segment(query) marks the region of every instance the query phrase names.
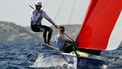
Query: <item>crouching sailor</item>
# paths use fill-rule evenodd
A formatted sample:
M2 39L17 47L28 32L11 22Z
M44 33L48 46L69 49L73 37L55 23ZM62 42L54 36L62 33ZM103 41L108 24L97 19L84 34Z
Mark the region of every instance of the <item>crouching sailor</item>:
M65 38L65 33L64 35L65 29L63 26L59 26L59 32L55 37L55 43L58 48L62 51L67 52L65 53L69 53L73 51L74 42Z

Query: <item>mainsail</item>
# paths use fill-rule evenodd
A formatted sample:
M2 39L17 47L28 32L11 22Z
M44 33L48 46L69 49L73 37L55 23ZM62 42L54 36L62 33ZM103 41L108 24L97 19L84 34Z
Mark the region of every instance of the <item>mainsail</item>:
M88 10L86 17L84 21L84 23L79 34L78 39L77 37L77 42L78 48L92 49L95 50L109 50L116 49L119 45L122 40L122 22L120 22L120 18L122 21L122 0L91 0L91 3ZM120 14L121 12L121 16Z

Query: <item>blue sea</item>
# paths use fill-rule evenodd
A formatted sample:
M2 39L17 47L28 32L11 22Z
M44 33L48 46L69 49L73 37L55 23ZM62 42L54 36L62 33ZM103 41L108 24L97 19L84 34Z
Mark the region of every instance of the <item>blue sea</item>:
M31 40L17 40L19 41L4 42L0 42L0 69L73 69L73 68L60 65L64 61L62 55L61 57L60 53L54 50L53 50L46 48L43 46L41 41ZM102 52L102 55L111 59L111 61L109 63L109 67L106 69L122 69L122 57L121 59L122 54L122 50L121 50L122 48L121 47L116 50L110 51L108 51ZM31 68L30 65L33 65L34 61L35 62L39 55L41 55L42 59L41 57L42 63L41 62L42 66L41 68Z

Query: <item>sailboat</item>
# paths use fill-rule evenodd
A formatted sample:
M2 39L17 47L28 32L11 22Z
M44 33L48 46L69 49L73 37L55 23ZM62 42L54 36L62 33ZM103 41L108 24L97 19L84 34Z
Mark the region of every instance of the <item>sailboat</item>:
M122 20L121 16L122 18L122 0L90 0L90 2L85 19L82 26L76 41L76 46L80 52L81 51L86 52L92 54L99 55L101 51L108 50L112 50L117 49L122 40L122 36L121 38L122 32L121 34L122 27L122 23L120 21ZM99 59L94 57L87 56L87 57L78 56L78 58L76 55L77 60L76 69L89 69L102 68L103 65L105 65L105 63L104 59L100 58ZM72 56L72 55L64 54L65 55L73 57Z

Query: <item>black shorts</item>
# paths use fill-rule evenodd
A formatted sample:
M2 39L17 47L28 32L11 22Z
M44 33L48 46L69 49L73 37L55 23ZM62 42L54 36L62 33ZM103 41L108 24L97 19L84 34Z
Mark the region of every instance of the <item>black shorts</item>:
M31 25L31 27L32 31L37 32L41 32L53 30L49 27L44 25ZM43 28L44 31L42 31Z

